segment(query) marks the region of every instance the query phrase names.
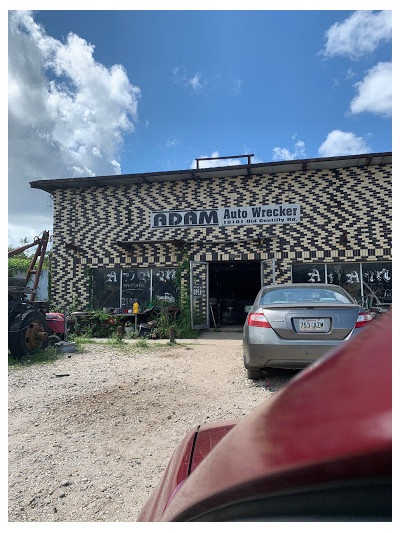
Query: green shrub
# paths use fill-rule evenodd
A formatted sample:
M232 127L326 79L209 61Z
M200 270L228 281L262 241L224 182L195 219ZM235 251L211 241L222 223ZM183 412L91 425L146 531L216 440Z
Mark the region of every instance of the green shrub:
M26 274L31 263L36 247L33 247L22 252L14 256L8 258L8 277L16 277L17 273L21 272ZM42 268L48 270L49 266L49 257L51 252L48 250L45 254L43 263ZM28 243L27 237L20 240L20 246ZM14 247L8 245L8 251L12 251ZM37 262L35 266L38 264L38 259Z
M80 317L76 329L76 335L86 338L109 338L116 334L116 331L118 323L118 318L104 313L100 310L94 310L89 313L87 317Z
M20 272L26 274L31 263L31 259L23 257L16 256L14 257L8 258L8 277L15 277Z
M180 308L180 310L175 313L169 313L167 306L171 304L163 303L160 314L157 319L155 328L152 330L151 335L154 338L169 338L170 332L170 327L174 327L176 336L176 338L196 338L200 335L198 330L193 330L191 324L191 318L190 307L186 305Z

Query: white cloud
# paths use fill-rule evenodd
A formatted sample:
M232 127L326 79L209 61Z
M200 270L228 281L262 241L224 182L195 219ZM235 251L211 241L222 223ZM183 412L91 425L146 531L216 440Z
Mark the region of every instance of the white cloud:
M380 62L369 70L364 79L354 85L358 93L352 101L350 105L350 109L351 113L355 114L363 112L370 112L386 116L390 116L392 112L392 62Z
M235 94L239 94L241 93L241 89L243 84L243 80L239 78L237 78L234 83L233 87L233 91Z
M325 32L326 42L323 54L329 58L336 55L345 56L355 59L372 52L378 47L380 43L391 39L392 31L392 15L390 10L377 12L367 11L356 11L350 16L342 22L336 22Z
M49 229L48 222L48 217L38 215L35 219L37 223L37 227L38 229L27 226L23 224L17 224L10 223L8 226L8 244L14 249L20 246L21 241L26 237L29 244L34 241L35 237L42 233L42 230ZM37 251L35 247L27 250L28 255L31 250ZM50 245L49 243L48 248L49 250Z
M196 73L194 77L189 79L187 82L187 85L191 86L194 91L197 92L202 88L202 84L200 82L200 74L198 73Z
M178 145L179 143L179 141L175 139L170 139L172 140L168 140L165 145L168 149L168 147L172 147Z
M172 69L172 81L176 84L191 88L195 93L199 93L205 88L209 89L215 87L219 82L221 78L220 74L215 75L205 79L201 72L196 72L192 77L183 66L177 66Z
M51 210L46 192L30 190L29 181L40 179L52 179L79 176L90 176L121 173L121 169L118 160L118 151L122 146L124 133L133 129L133 124L137 119L137 108L140 90L131 84L122 65L114 65L108 69L93 58L94 46L71 32L64 43L47 35L44 29L36 23L30 11L10 11L9 16L9 217L12 228L38 228L36 233L49 228L51 224ZM48 228L40 227L44 223L43 213L47 214Z
M353 132L346 132L339 130L333 130L328 134L326 140L319 146L318 152L321 157L328 157L366 153L372 152L371 150L362 137L357 137Z
M177 66L173 68L172 73L174 78L178 79L180 75L180 73L183 67L179 66Z
M209 160L200 162L200 168L216 167L227 166L240 165L244 162L239 159L219 159L217 160ZM213 151L211 156L207 155L201 155L200 158L207 157L213 157L219 158L219 151ZM191 167L192 169L196 169L196 162L195 158L192 162ZM243 158L246 159L247 164L247 158Z
M272 157L273 161L281 160L285 161L286 160L292 160L300 158L304 158L307 156L305 148L305 142L299 139L294 145L294 151L292 152L287 148L277 147L273 148L273 153ZM296 134L292 136L293 141L297 138Z

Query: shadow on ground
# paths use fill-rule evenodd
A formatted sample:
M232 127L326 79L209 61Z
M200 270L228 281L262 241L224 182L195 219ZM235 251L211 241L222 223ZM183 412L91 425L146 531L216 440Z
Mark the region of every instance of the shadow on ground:
M264 371L262 379L253 381L254 386L258 388L262 388L268 390L272 392L276 392L284 386L300 372L300 370L282 369L274 369L272 368Z
M199 341L208 340L240 340L240 342L243 338L243 330L238 327L236 330L230 329L226 329L210 330L202 331L198 338Z

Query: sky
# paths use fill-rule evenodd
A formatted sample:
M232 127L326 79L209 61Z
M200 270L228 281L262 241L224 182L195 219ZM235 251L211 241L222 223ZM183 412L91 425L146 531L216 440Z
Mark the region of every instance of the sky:
M31 189L29 183L34 180L193 169L196 158L253 154L252 163L392 151L392 11L294 10L168 10L119 10L99 11L89 10L71 10L9 11L8 56L8 243L16 247L25 236L30 241L46 229L52 229L52 197L43 191ZM246 163L246 159L208 161L206 166Z

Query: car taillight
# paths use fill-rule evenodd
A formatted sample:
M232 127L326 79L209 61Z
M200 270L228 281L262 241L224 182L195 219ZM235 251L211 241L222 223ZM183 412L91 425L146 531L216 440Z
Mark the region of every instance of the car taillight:
M371 314L364 312L366 313L359 313L355 326L355 328L358 328L363 327L369 323L373 318Z
M264 315L265 314L259 313L250 313L248 319L248 324L249 326L262 327L271 328L270 324Z

